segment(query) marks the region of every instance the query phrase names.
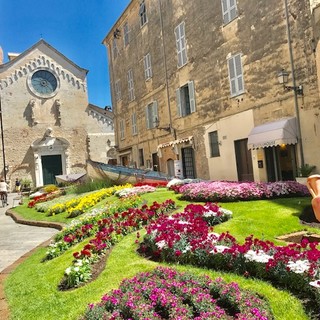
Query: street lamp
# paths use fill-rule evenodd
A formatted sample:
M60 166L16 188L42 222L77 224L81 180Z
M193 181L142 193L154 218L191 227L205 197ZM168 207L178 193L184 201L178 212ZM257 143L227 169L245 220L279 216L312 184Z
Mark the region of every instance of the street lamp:
M288 91L294 90L293 91L298 95L304 96L303 90L303 86L302 85L294 86L287 86L286 83L288 83L288 79L289 73L282 69L278 74L278 80L280 84L283 84L284 89Z

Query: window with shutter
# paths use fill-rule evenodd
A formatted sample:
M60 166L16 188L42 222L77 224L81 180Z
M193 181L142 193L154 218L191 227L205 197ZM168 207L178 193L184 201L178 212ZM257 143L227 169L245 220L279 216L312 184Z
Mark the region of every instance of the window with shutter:
M124 26L123 27L123 34L124 46L126 47L129 43L129 29L128 22L125 22Z
M183 117L195 112L196 110L195 96L194 83L193 81L189 81L187 85L183 86L176 90L177 111L178 118L179 117Z
M220 155L219 145L218 136L218 132L216 131L212 131L214 132L210 132L209 135L210 153L210 157L219 157Z
M120 138L122 141L125 137L125 129L124 120L122 120L124 119L120 120L119 124L120 134Z
M133 113L131 117L132 121L132 135L136 135L137 133L137 126L136 117L136 113Z
M158 106L157 101L155 101L151 103L146 107L146 119L147 129L151 129L156 127L158 120Z
M121 90L120 83L120 79L118 79L115 83L115 93L116 99L117 101L121 100Z
M112 43L113 53L113 59L116 59L118 55L118 50L117 45L116 38L114 38Z
M229 74L230 88L231 96L235 96L243 93L244 91L244 84L242 67L241 58L241 54L236 54L238 55L233 56L229 59L228 60L228 66Z
M146 8L144 0L142 0L140 4L139 12L140 20L140 25L141 27L145 25L147 21Z
M226 24L227 24L233 20L238 16L236 0L221 0L222 11L223 19L223 23Z
M132 69L131 68L128 72L127 76L128 82L128 89L129 101L133 101L135 99L134 90L133 73Z
M176 42L177 51L178 67L180 67L186 64L187 62L187 52L186 48L185 29L185 24L186 23L182 22L175 28L175 32Z
M144 63L144 67L145 79L146 80L150 79L152 76L151 60L151 56L149 52L148 54L145 55L143 59Z

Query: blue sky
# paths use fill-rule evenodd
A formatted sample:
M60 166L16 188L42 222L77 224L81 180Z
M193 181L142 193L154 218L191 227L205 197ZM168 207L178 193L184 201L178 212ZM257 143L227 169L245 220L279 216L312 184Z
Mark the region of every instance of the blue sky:
M127 6L131 0L55 0L51 1L35 0L0 0L0 44L4 53L4 62L8 62L7 57L8 52L21 53L29 48L42 38L68 58L81 67L89 70L87 78L89 102L100 107L104 107L111 104L107 58L107 52L105 46L101 44L104 38Z

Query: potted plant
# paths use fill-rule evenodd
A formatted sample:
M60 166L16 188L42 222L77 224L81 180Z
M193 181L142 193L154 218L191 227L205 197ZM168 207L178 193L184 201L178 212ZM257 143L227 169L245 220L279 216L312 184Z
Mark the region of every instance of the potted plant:
M305 185L306 185L306 181L308 176L310 175L315 171L316 167L315 165L311 165L307 163L298 168L298 177L296 177L296 181Z
M31 190L31 186L32 182L29 178L25 178L21 180L21 191L29 192Z

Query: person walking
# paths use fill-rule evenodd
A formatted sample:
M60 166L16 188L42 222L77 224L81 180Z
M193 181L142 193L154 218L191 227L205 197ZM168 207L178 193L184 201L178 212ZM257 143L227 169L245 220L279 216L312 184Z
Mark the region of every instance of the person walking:
M17 178L16 177L15 186L15 190L18 194L20 192L21 188L21 183L19 179Z
M8 205L7 198L8 189L8 185L2 177L0 180L0 192L1 198L2 200L4 196L4 202L7 206Z

